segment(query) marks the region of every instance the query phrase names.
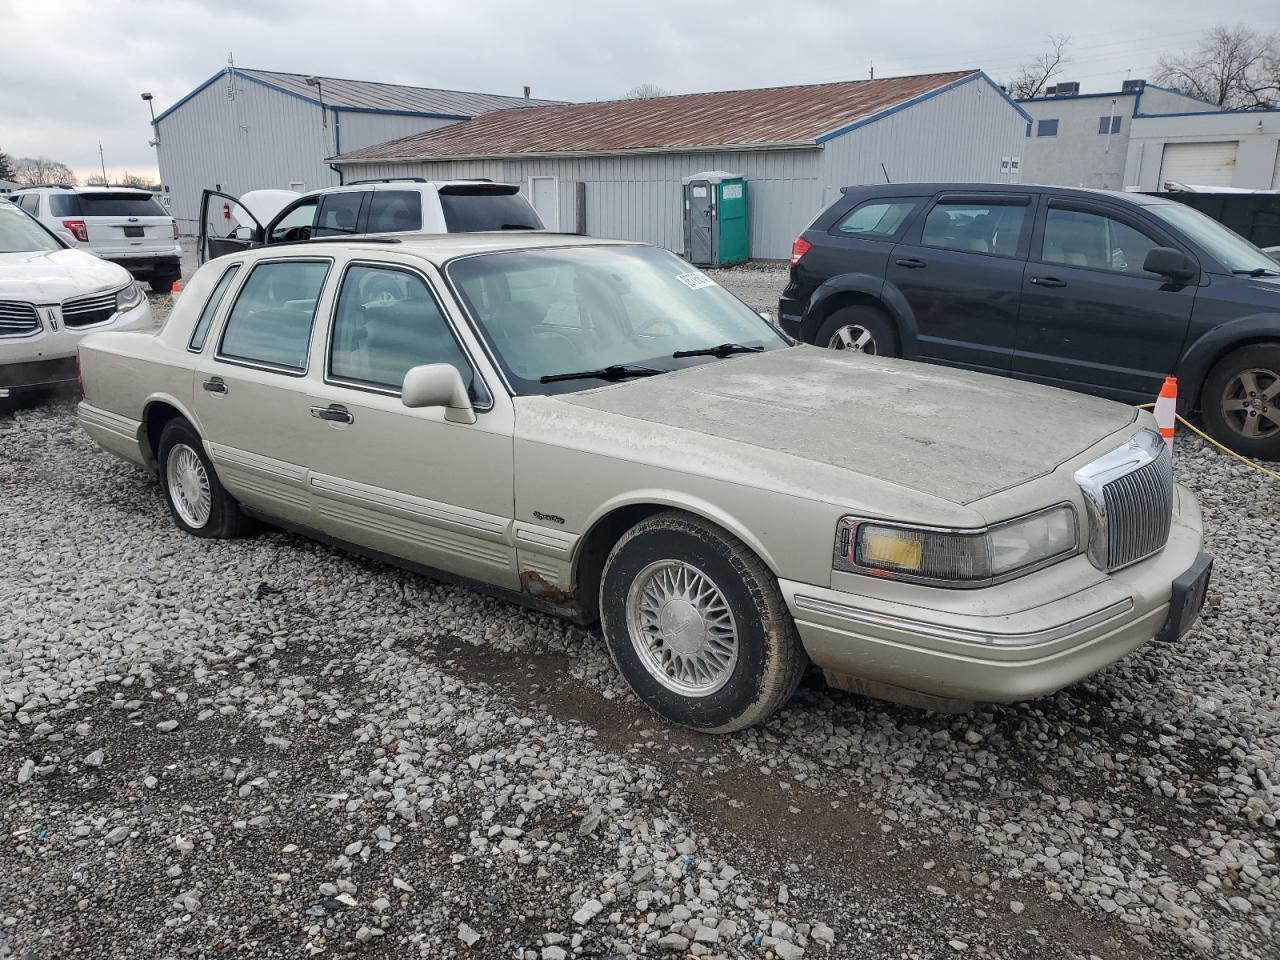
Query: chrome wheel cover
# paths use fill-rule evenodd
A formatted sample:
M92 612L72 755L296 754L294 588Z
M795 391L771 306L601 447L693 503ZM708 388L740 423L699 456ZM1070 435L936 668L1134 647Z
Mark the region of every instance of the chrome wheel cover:
M1223 393L1221 409L1225 420L1234 431L1249 439L1270 439L1280 432L1280 372L1261 368L1253 368L1240 372L1227 383Z
M738 659L739 645L734 617L720 588L703 572L683 561L663 560L649 564L639 572L629 588L626 601L627 628L631 643L647 672L667 689L686 697L705 697L721 689L731 678Z
M847 324L837 329L831 337L827 345L829 349L840 350L849 350L871 355L876 355L878 351L875 339L871 332L859 324Z
M210 481L203 463L196 452L188 445L179 442L170 449L166 465L166 486L171 503L181 519L193 528L202 528L208 523L211 513L212 502Z

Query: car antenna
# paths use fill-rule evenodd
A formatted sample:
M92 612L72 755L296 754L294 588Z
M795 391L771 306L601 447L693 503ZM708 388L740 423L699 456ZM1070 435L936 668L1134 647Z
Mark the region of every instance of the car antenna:
M888 173L883 161L881 161L880 165L885 178L885 183L892 183L891 179Z

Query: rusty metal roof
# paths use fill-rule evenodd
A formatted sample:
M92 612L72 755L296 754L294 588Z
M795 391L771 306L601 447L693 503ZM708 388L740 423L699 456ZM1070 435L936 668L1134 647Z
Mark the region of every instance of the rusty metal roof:
M691 94L664 97L500 110L463 122L356 150L331 159L356 162L395 159L431 159L641 152L692 149L751 149L816 146L823 136L949 86L983 76L979 70L871 80Z

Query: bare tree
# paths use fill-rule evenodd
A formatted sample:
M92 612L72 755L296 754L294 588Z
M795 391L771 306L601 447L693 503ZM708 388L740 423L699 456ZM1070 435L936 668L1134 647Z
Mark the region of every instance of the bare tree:
M14 163L15 181L27 186L43 186L60 184L75 185L77 181L70 168L64 164L45 157L36 158L19 158Z
M159 184L155 181L147 177L126 172L118 181L118 185L123 186L155 191L159 190Z
M14 181L16 177L16 172L13 168L13 162L9 155L0 150L0 180Z
M1051 80L1060 75L1067 62L1066 51L1071 37L1061 34L1047 37L1049 48L1033 60L1019 67L1018 74L1009 83L1007 87L1010 96L1016 99L1030 98L1041 95Z
M104 175L97 173L87 176L84 182L86 186L108 186L109 184L107 179Z
M648 99L668 96L671 95L671 91L656 84L646 82L637 85L627 90L623 95L624 99Z
M1245 25L1232 28L1220 25L1210 31L1193 52L1161 57L1154 72L1155 80L1189 95L1226 108L1249 109L1271 107L1280 99L1280 37L1274 34L1264 35Z

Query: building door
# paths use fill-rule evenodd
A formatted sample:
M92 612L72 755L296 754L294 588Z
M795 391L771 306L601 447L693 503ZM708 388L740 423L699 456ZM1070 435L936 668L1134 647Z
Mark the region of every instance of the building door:
M701 265L713 265L715 261L715 251L713 241L713 197L714 185L706 181L694 181L686 185L687 218L686 239L686 255L691 263Z
M1221 186L1232 186L1236 167L1238 141L1225 141L1204 143L1166 143L1163 150L1159 178L1159 189L1165 190L1169 181L1186 185Z
M559 219L559 194L557 177L529 177L529 189L530 201L548 231L556 231L560 230Z

